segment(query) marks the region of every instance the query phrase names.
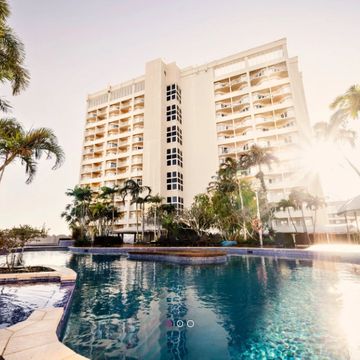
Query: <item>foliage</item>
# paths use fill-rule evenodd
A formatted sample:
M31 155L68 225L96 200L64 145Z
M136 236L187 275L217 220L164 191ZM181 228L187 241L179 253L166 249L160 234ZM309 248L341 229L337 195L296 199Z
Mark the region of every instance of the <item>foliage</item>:
M45 155L47 160L54 157L55 161L52 169L56 169L60 167L64 160L64 153L58 142L57 138L51 129L45 128L32 129L27 131L23 128L21 124L14 119L0 119L0 182L2 178L6 167L18 159L20 160L21 164L25 165L25 171L28 177L26 181L27 184L31 183L37 171L37 160L40 160L43 155Z
M12 269L16 266L22 265L22 257L24 250L25 245L37 238L45 237L47 236L47 232L44 228L40 229L34 228L28 225L20 225L20 226L11 228L11 229L0 230L0 250L5 252L6 260L6 266L10 269Z
M11 84L13 96L18 94L27 87L29 80L29 73L24 67L25 53L23 44L17 37L12 28L7 23L7 19L10 15L10 10L6 0L1 0L0 5L0 83L7 83ZM0 111L8 111L10 107L9 103L0 97Z
M190 208L184 211L180 216L181 222L188 226L190 228L194 230L199 237L200 237L215 224L215 220L213 208L211 203L211 199L208 194L199 194L195 196L194 201Z

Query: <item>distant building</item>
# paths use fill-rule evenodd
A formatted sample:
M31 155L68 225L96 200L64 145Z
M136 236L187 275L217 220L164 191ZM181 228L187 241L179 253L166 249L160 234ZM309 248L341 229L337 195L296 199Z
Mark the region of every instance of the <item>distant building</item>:
M319 191L316 185L305 181L299 165L297 150L300 140L309 136L311 130L306 107L301 74L298 69L297 57L288 57L286 39L271 43L202 65L181 69L174 63L167 64L158 59L146 63L144 75L121 84L115 85L88 96L83 149L80 172L80 184L96 189L102 186L122 185L126 179L131 178L152 188L153 193L163 196L166 202L173 204L179 209L190 206L195 195L204 191L221 163L228 157L236 158L254 144L268 148L280 160L269 169L264 168L269 201L276 202L286 197L293 188L305 187L314 193ZM119 198L118 205L122 215L115 225L117 230L130 230L136 227L135 207L129 203L122 205ZM291 223L286 212L280 212L274 224L277 228L291 230ZM243 175L253 180L256 168ZM300 223L300 215L297 213L296 221ZM307 213L310 222L311 214Z

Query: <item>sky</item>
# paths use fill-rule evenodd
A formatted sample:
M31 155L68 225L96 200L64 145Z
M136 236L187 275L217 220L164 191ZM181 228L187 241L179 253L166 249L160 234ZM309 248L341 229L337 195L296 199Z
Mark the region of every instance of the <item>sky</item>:
M330 115L328 106L335 96L344 92L351 84L360 83L360 56L358 15L360 11L360 2L356 0L271 0L259 0L255 2L240 0L205 1L187 0L176 1L102 0L9 0L12 12L9 22L26 46L26 66L31 74L31 83L27 90L15 97L7 96L14 108L12 114L26 127L49 127L54 130L66 154L66 163L56 171L51 170L51 162L44 160L40 162L37 175L31 185L26 185L24 168L17 163L7 168L3 180L0 184L0 228L23 224L38 226L45 224L52 234L68 233L67 227L60 215L69 199L65 196L66 189L74 187L79 179L79 170L87 94L100 90L111 84L119 83L144 74L144 62L161 57L167 62L175 61L181 67L204 63L281 38L287 37L289 56L298 56L311 122L326 121ZM340 194L347 196L354 195L360 186L360 180L339 183ZM2 93L9 94L8 88L2 86Z

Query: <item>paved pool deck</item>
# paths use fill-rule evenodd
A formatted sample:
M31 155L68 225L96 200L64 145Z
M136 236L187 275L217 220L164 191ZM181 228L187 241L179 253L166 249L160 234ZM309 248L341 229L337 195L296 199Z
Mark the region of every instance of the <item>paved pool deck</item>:
M64 313L64 308L42 308L34 311L27 320L16 324L5 329L0 329L0 354L6 360L75 360L88 359L78 354L60 342L57 336L57 331Z

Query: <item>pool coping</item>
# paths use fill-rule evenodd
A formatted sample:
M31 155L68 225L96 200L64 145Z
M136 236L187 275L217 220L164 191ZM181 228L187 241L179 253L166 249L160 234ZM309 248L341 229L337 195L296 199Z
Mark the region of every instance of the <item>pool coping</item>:
M61 307L54 307L35 309L26 320L22 321L4 329L0 329L0 355L6 356L6 360L34 358L47 360L52 359L57 360L88 359L77 354L72 350L64 345L61 341L69 313L69 309L73 298L77 276L76 272L69 268L64 267L50 266L56 271L42 272L0 274L0 284L4 285L9 284L19 284L45 282L59 282L61 286L69 287L69 293L65 301L65 305ZM19 331L26 328L25 335ZM9 345L11 350L7 350ZM41 339L38 338L41 334Z
M217 251L221 250L226 252L230 256L242 255L263 256L291 259L310 260L317 260L360 264L360 253L354 253L330 251L323 252L323 251L296 249L272 248L257 248L217 247L147 247L111 247L107 248L91 247L69 247L69 251L75 254L112 255L122 255L127 256L129 251L137 251L150 250L156 252L156 251L171 250L183 250L192 249L213 251Z
M70 283L75 283L77 276L76 272L69 268L64 267L50 266L54 271L33 272L21 273L0 274L0 284L24 283L25 282L29 283L38 282L59 282L63 284Z
M76 353L61 342L57 335L57 330L65 313L64 308L52 308L44 308L35 310L26 320L4 329L0 329L0 353L6 360L27 359L48 360L48 359L57 360L67 360L84 359L88 359Z

